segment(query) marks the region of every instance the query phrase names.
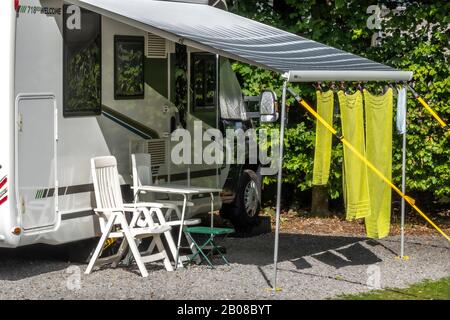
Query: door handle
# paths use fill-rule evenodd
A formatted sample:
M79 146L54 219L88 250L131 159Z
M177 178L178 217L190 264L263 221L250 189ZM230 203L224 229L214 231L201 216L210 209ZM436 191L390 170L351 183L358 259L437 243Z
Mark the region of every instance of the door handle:
M23 118L22 113L19 113L18 115L18 119L17 123L18 129L19 132L23 132Z

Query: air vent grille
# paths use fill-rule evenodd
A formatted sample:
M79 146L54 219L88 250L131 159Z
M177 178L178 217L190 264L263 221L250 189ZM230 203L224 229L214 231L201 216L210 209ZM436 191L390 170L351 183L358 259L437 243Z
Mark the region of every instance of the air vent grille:
M165 164L166 162L166 141L162 139L152 139L146 141L147 145L147 152L151 155L152 167L158 167Z
M147 35L146 52L146 56L149 58L166 58L167 56L167 40L156 35L149 33Z
M149 140L135 140L130 142L130 154L139 153L148 153L151 155L151 159L152 165L154 172L158 172L160 167L166 164L166 156L167 144L166 140L162 139L151 139ZM131 171L131 161L130 163L130 173Z

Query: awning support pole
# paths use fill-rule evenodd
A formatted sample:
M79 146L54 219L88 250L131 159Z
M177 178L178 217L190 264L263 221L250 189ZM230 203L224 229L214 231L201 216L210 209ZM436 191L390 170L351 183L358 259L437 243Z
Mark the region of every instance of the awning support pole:
M405 222L406 206L406 202L404 197L402 197L401 204L401 240L400 257L403 261L405 257L404 254L405 232ZM402 190L403 194L406 194L406 157L407 135L407 129L403 134L403 138L402 159Z
M277 278L278 274L277 269L278 260L279 238L281 207L282 176L283 159L284 147L284 137L286 118L286 99L287 85L288 81L285 79L283 86L282 98L281 113L280 135L279 156L278 167L277 190L276 213L276 226L275 233L274 256L274 268L273 291L276 292L280 290L277 286Z

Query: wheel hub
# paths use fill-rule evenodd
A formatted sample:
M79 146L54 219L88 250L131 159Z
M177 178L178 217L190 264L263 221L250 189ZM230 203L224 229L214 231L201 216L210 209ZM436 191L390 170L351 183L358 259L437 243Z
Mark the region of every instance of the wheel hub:
M249 217L253 217L257 214L258 200L258 192L256 187L256 183L254 181L250 181L246 186L245 190L244 191L244 202L246 211L249 216Z

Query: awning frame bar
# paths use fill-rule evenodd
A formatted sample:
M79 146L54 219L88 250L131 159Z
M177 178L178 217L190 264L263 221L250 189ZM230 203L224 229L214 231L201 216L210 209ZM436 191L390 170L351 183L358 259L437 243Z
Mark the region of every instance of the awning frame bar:
M362 70L358 71L318 71L290 71L287 75L290 83L301 82L333 81L403 81L410 81L413 76L413 72L407 71L366 71Z

